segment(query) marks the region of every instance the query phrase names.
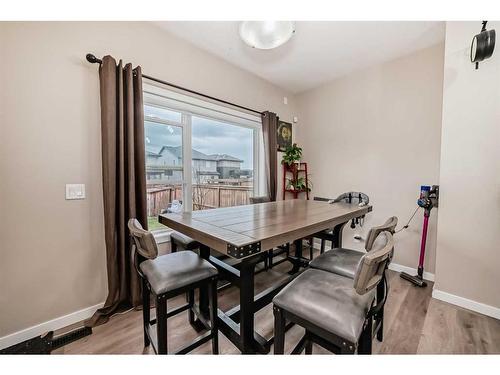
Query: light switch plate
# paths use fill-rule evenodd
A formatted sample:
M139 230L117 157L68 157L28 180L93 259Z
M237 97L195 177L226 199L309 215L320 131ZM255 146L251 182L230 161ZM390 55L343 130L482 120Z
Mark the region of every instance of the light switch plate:
M74 200L85 199L85 184L66 184L66 200Z

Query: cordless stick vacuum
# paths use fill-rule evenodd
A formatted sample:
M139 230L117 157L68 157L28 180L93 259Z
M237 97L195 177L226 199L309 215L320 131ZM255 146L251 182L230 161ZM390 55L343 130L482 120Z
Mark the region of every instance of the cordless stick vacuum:
M420 197L417 202L418 206L424 208L424 218L422 234L418 269L415 277L403 271L400 275L403 279L407 280L419 287L426 287L427 285L423 279L424 265L426 241L427 235L429 217L432 208L438 206L439 188L438 184L431 187L425 185L421 187Z

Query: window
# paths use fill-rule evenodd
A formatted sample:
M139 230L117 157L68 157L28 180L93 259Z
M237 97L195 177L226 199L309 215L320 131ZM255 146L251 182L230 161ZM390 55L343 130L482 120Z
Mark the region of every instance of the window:
M147 194L148 224L150 230L166 229L156 219L161 212L181 208L186 211L248 204L250 196L263 194L262 162L263 144L260 117L168 90L163 87L144 83Z
M253 143L254 129L240 126L218 120L197 116L191 116L192 130L192 142L193 154L205 159L202 163L196 164L193 170L193 209L205 209L237 205L248 204L248 197L253 194L253 176L254 172L253 163L254 156ZM207 180L211 180L209 185Z
M145 106L145 139L146 163L146 176L148 223L148 229L153 230L164 229L164 226L158 222L157 217L162 211L168 209L170 204L175 200L182 201L182 188L184 177L182 161L182 124L169 121L167 116L162 118L158 117L152 118L146 114L156 110L152 107Z

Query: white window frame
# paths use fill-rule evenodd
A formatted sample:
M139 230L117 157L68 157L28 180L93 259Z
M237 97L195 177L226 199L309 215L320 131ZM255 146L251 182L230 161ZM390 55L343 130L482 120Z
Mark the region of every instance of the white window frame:
M167 125L178 126L182 127L183 159L183 181L182 185L183 195L183 212L191 212L192 208L192 116L210 119L236 126L248 128L253 130L253 196L264 195L265 178L264 173L264 154L262 130L262 125L260 116L231 108L212 102L177 92L155 84L143 82L144 105L173 110L181 113L181 123L178 122L150 117L145 117L145 121L159 123Z

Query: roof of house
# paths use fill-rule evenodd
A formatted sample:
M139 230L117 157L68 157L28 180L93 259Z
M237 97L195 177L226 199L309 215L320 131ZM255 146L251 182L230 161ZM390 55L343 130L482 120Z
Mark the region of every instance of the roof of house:
M237 158L227 154L213 154L209 156L213 157L215 160L220 161L230 161L243 162L243 160Z
M216 160L213 156L205 154L201 152L194 149L192 149L192 159L199 160Z
M231 161L243 162L243 160L237 158L227 154L216 154L208 155L192 148L192 159L196 160ZM146 152L150 155L160 157L164 150L167 150L178 158L182 158L182 146L163 146L148 144L146 147Z
M160 156L163 149L163 146L151 145L146 145L146 153L154 156Z

